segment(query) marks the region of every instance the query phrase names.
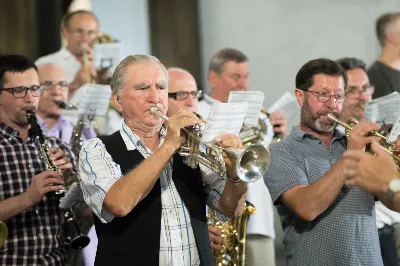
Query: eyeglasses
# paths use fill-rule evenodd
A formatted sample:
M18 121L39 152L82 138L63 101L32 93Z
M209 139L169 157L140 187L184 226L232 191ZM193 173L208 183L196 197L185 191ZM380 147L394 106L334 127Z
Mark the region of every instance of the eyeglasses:
M193 99L195 99L201 97L202 93L202 91L200 90L196 91L190 91L192 92L184 91L180 91L173 93L168 93L168 97L173 98L178 101L182 101L188 98L189 94L191 95Z
M30 90L33 97L39 97L42 95L43 91L43 86L34 85L29 88L29 87L22 86L11 88L0 88L0 91L6 91L12 94L14 98L24 98L26 95L28 90Z
M59 89L65 90L69 88L69 84L65 81L54 82L52 81L47 80L41 84L45 89L47 89L51 87L59 86L61 88Z
M326 92L307 91L306 91L304 92L309 92L316 96L319 102L327 102L333 97L337 103L343 103L346 97L342 95L332 95Z
M359 97L363 94L367 96L371 96L374 92L374 87L371 85L366 85L368 86L364 86L360 89L359 87L348 87L346 91L346 94L357 95L355 96Z

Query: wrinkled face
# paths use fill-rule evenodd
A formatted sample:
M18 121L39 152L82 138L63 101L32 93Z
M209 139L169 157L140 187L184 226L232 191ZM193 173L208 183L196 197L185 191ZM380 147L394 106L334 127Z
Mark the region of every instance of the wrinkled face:
M168 111L167 116L169 117L176 113L179 109L186 108L190 109L193 112L197 113L198 102L197 91L197 87L195 79L190 75L186 73L174 71L169 71L169 80L168 93L177 93L168 97ZM194 96L189 93L197 94Z
M364 106L367 102L371 100L374 89L371 85L368 78L367 73L363 69L359 68L359 69L350 70L346 72L348 77L348 81L346 91L345 89L346 98L343 105L341 116L345 123L349 118L356 118L357 120L361 120L365 118L365 113Z
M31 111L35 112L38 106L40 97L34 97L31 92L32 91L27 91L26 97L20 98L14 98L13 94L7 91L2 91L0 95L0 120L4 123L14 128L19 127L23 127L28 125L27 111ZM31 88L33 86L40 86L38 74L35 69L30 69L26 71L21 73L16 73L6 72L4 78L5 84L4 82L3 88L13 88L22 86Z
M301 124L306 127L318 133L325 133L332 132L336 124L327 118L327 114L332 114L337 117L340 113L343 105L342 101L344 98L344 82L342 77L338 76L330 76L322 74L318 74L314 76L314 85L306 92L296 89L296 96L301 108ZM326 102L320 101L322 97L329 98ZM342 100L335 100L340 99Z
M71 18L70 23L68 28L63 28L63 35L67 42L67 49L76 56L81 56L83 51L82 46L83 44L87 44L92 47L93 47L95 41L97 37L98 31L98 26L97 22L95 18L89 14L76 14Z
M221 99L217 99L223 102L226 102L228 98L231 91L246 91L249 87L249 62L237 63L233 61L225 63L223 72L220 74L215 73L214 71L210 71L209 80L210 85L212 89L218 93L218 95L221 95Z
M163 121L150 113L150 109L156 105L164 115L167 113L168 105L168 99L167 91L168 87L167 76L166 74L160 65L152 63L139 63L128 66L125 75L125 83L123 86L120 97L113 95L113 101L119 112L123 113L125 119L143 127L156 127L162 125Z
M40 84L45 88L39 102L38 111L42 114L46 116L55 116L57 117L61 114L62 110L56 105L55 101L62 102L67 102L68 98L68 85L64 73L60 68L50 66L39 69L39 76Z

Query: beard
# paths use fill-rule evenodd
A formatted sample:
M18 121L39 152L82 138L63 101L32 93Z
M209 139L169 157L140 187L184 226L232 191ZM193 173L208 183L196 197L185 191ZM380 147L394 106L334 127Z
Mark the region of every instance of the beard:
M338 117L338 113L329 108L327 109L329 110L322 110L318 111L316 115L312 113L308 103L307 99L306 99L301 109L301 122L302 124L318 133L328 133L333 132L334 128L336 127L336 123L330 120L329 119L327 124L327 122L322 122L319 117L326 116L329 114L333 114L336 117Z
M16 114L13 122L19 126L23 127L29 125L28 117L27 115L27 111L22 110Z

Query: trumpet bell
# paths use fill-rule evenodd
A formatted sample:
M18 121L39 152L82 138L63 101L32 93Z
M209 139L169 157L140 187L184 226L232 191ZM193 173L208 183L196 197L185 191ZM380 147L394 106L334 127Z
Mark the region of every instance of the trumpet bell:
M247 147L243 150L237 150L236 155L237 156L236 163L236 168L238 177L243 181L248 183L250 182L254 182L262 178L267 171L270 163L270 154L267 148L260 144L254 144Z

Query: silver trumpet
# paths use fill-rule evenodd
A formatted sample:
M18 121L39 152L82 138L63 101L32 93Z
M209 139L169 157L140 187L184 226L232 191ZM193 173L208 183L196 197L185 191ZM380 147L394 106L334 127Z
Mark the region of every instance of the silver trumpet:
M186 134L185 140L178 153L184 158L184 162L189 166L195 169L200 163L222 176L226 175L226 168L223 156L223 152L235 160L235 169L239 179L233 181L242 181L248 183L256 181L264 176L269 166L270 160L270 155L268 149L264 146L260 144L254 144L249 146L242 150L234 148L223 148L216 145L202 142L201 139L202 133L199 126L194 126L182 129ZM166 121L170 120L155 107L151 107L150 113Z

